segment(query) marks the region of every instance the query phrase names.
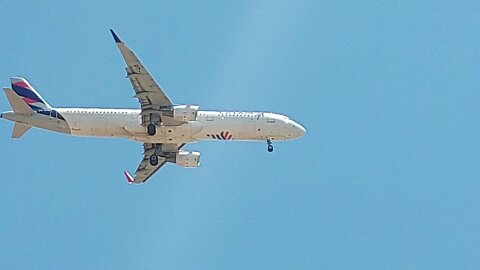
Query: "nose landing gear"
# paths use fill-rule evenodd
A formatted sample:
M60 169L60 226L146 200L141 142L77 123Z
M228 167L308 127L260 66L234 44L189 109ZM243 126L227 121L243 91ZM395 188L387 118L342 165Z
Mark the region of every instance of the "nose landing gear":
M273 145L271 140L269 139L267 139L267 148L268 152L273 152L274 148L273 150Z

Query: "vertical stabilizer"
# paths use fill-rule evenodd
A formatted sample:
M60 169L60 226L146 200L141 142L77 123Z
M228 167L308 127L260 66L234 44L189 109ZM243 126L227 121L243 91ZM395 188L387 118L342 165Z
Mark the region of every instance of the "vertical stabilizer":
M12 89L8 88L3 88L5 93L14 113L24 115L32 115L34 112L32 108L27 105L22 98L17 95Z
M11 82L11 86L14 92L29 106L35 111L44 110L50 110L51 106L46 102L34 88L25 78L19 77L10 77Z

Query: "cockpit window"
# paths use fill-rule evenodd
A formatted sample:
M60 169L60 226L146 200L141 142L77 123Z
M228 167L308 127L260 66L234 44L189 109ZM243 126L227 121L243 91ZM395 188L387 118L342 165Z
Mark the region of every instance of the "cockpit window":
M267 123L275 123L275 119L271 118L267 118Z

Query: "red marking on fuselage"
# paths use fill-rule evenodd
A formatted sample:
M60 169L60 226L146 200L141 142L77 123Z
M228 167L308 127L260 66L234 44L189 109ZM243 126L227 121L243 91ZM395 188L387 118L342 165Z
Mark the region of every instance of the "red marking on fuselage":
M221 131L220 134L207 134L207 136L209 136L214 139L223 140L231 140L233 138L233 134L230 134L229 131Z

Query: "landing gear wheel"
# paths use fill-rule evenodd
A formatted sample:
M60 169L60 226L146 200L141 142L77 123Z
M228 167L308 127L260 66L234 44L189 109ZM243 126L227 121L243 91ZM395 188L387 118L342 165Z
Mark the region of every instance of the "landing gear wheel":
M147 131L148 135L152 136L156 134L156 126L153 124L149 124L147 127Z
M268 139L267 142L268 147L267 148L268 152L273 152L274 148L273 150L273 145L270 139Z
M151 155L149 159L150 165L155 166L159 165L158 164L158 156L154 155Z

